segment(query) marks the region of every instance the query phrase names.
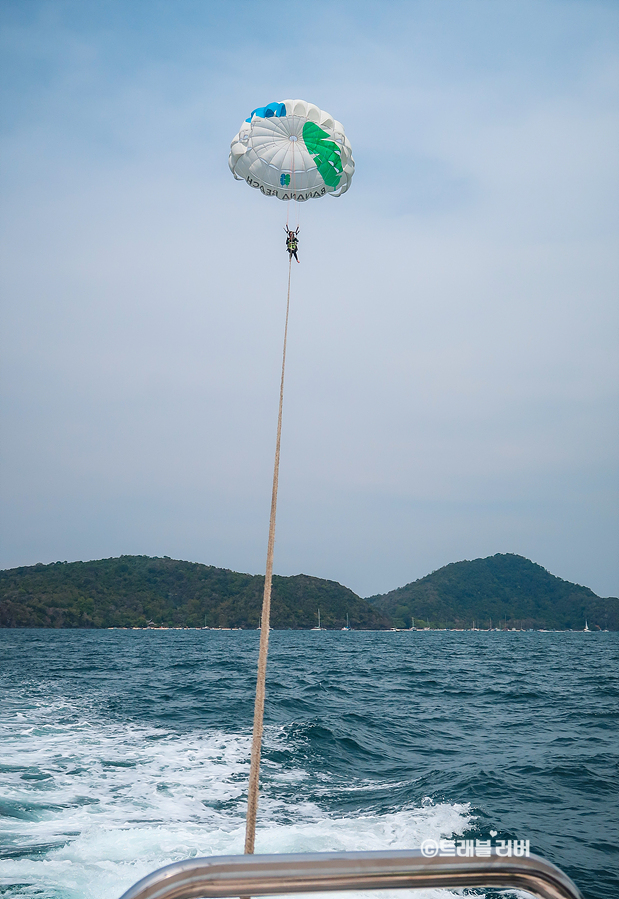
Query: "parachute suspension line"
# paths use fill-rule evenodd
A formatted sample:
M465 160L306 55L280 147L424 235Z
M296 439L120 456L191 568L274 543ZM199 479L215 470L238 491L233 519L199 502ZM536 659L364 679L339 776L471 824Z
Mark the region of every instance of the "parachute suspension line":
M290 211L292 202L296 208L296 227L299 228L300 212L299 203L289 199L286 203L287 218L286 219L286 230L289 231L290 217ZM294 195L296 190L295 156L295 142L292 142L292 158L291 167L292 171L291 190L291 194Z
M294 194L295 188L295 160L294 156L295 152L295 141L292 141L292 164L291 162L292 175L291 194ZM287 210L286 229L289 230L289 218L290 206L293 201L289 199L287 202Z
M265 685L270 623L270 609L273 563L278 485L283 403L284 382L290 298L292 256L290 255L289 264L287 297L282 360L278 418L268 542L266 568L262 609L259 653L253 729L246 823L245 854L254 854L256 820L259 791L259 778L265 697Z
M296 167L294 163L294 149L296 145L293 140L292 147L292 191L293 196L297 188L297 182ZM299 226L299 208L302 204L295 202L297 216L297 220L296 225L298 229Z
M296 177L295 154L295 142L293 142L292 157L292 194L294 195L296 191ZM299 203L295 201L296 211L296 225L298 228L299 222Z

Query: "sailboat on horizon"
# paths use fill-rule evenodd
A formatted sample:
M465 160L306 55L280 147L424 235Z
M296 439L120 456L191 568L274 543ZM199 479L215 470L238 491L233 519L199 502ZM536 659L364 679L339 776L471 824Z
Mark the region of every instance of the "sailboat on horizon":
M320 610L320 609L317 610L318 620L318 626L311 628L312 631L318 631L325 630L321 627Z
M346 626L342 627L341 630L344 631L350 631L351 629L350 625L349 624L349 616L347 612L346 617Z

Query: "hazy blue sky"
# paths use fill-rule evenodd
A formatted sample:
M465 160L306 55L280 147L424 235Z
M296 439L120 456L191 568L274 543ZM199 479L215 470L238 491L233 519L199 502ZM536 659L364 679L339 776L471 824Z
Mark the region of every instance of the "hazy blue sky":
M167 555L255 573L264 571L287 266L283 240L286 205L234 181L226 166L230 140L252 108L289 97L309 99L344 122L358 166L351 190L342 198L309 202L300 209L302 264L294 270L275 569L280 574L307 573L340 581L362 595L393 589L451 561L514 551L603 595L619 593L617 438L618 147L619 3L591 0L449 0L303 3L189 0L1 0L3 76L2 174L2 567L129 554Z

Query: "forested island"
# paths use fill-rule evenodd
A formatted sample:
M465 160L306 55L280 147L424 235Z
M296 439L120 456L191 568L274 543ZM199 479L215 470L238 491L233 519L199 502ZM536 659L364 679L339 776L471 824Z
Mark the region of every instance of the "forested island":
M487 558L451 563L416 581L385 594L370 597L369 602L389 617L396 627L410 626L413 617L417 627L432 626L456 628L471 628L473 624L480 629L496 628L582 630L587 622L591 630L619 630L619 598L601 598L588 588L555 577L541 566L517 554L497 554Z
M149 626L246 628L254 629L259 625L264 581L263 576L240 573L203 564L143 556L123 556L116 558L85 562L42 564L0 572L0 627L145 627ZM290 577L273 576L271 625L278 629L307 629L317 625L317 611L320 607L322 626L331 628L345 625L347 613L356 628L378 629L391 627L389 619L379 610L347 588L328 580L302 575Z
M318 608L324 629L342 629L348 617L352 629L378 630L393 628L420 628L583 629L587 620L591 630L619 630L619 598L601 598L585 587L562 580L531 561L515 554L498 554L487 558L453 563L403 587L365 599L336 582L302 574L289 577L274 576L271 623L274 629L308 629L316 626ZM115 558L84 562L56 562L0 571L0 627L95 628L126 627L198 627L255 629L259 623L264 577L165 557L123 556Z

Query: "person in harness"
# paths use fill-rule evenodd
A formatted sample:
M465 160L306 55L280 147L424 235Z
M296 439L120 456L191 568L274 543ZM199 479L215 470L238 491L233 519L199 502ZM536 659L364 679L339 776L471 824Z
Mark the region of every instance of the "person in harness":
M286 240L286 247L291 260L293 255L297 262L300 262L297 255L298 245L298 241L297 237L299 230L298 226L295 231L289 230L287 226L284 227L287 233Z

